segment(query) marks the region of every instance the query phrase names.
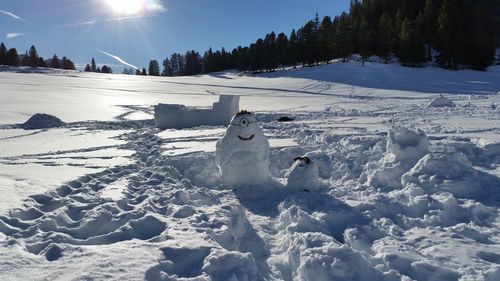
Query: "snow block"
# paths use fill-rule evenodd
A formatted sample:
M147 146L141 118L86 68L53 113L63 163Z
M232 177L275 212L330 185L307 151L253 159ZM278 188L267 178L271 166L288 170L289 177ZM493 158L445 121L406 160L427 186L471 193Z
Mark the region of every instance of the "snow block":
M38 113L34 115L31 118L20 126L26 130L31 130L40 129L51 128L60 127L64 125L65 124L62 120L55 116L47 114L42 113Z
M239 96L221 95L218 101L214 103L212 109L203 109L191 107L179 104L159 104L155 106L154 118L156 126L161 129L166 129L171 128L176 129L189 128L204 125L218 126L219 125L227 125L233 116L239 109Z

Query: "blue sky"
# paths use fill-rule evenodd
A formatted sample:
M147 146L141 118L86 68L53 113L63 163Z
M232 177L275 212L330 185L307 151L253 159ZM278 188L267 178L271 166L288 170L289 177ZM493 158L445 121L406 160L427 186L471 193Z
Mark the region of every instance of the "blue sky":
M14 47L20 52L25 52L33 43L37 48L39 54L47 58L56 53L59 57L66 56L72 59L77 65L87 63L95 56L97 63L112 65L115 71L121 71L120 63L99 50L118 56L127 62L138 67L146 67L150 59L154 58L160 61L174 52L184 53L189 49L193 49L202 53L210 47L217 49L224 47L229 50L240 45L245 46L271 31L284 32L288 35L293 28L298 28L318 12L321 17L325 15L335 16L348 9L350 0L175 0L0 0L0 40L9 48ZM125 9L123 1L131 3L132 7ZM135 9L137 3L142 4L140 11Z

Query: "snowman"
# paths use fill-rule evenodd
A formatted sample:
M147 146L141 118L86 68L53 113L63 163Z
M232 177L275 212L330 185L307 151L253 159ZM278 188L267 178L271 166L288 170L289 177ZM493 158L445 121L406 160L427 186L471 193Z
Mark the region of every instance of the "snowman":
M294 159L294 163L287 173L287 188L294 191L300 191L304 190L308 191L314 189L318 186L318 167L309 157L305 156L301 156Z
M251 112L244 110L240 110L232 119L223 137L217 141L216 148L216 163L220 170L222 179L222 183L226 186L253 186L265 183L270 179L269 172L269 154L270 148L268 140L257 123L257 120Z

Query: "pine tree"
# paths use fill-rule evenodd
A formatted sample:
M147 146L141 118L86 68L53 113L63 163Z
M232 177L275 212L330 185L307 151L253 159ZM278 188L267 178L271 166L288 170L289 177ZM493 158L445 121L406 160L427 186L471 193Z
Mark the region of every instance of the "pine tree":
M204 53L203 60L202 68L204 73L209 73L213 71L214 71L213 64L213 52L212 48L208 48L210 49Z
M76 70L76 68L73 62L69 59L65 57L63 57L61 61L61 65L62 69L69 70Z
M185 64L183 55L178 53L175 53L171 55L171 60L173 71L173 76L180 76L184 75L184 68Z
M91 63L91 71L93 72L97 72L97 68L96 65L95 60L96 59L92 58Z
M349 17L345 12L338 18L338 22L336 28L335 46L337 50L339 55L343 59L343 63L347 61L347 57L351 55L352 49L352 36Z
M7 49L3 42L0 45L0 65L6 65L7 63Z
M227 65L227 69L236 69L237 65L238 52L237 48L234 48L231 53L230 58L229 64Z
M7 59L6 64L12 66L19 66L20 64L20 63L17 51L15 48L12 48L8 50L7 55Z
M393 50L394 43L394 39L393 35L394 33L394 29L392 24L392 20L389 14L385 13L380 19L379 24L379 28L377 42L377 55L383 59L384 63L388 63L391 55L391 51Z
M332 28L332 21L329 16L325 16L322 21L318 33L318 52L319 52L318 56L320 61L327 62L332 59L332 43L333 39Z
M238 46L237 61L237 66L236 66L238 70L246 72L250 69L251 64L250 51L248 47L243 47L245 48L239 47Z
M470 65L472 69L479 70L484 70L495 60L496 47L500 45L500 29L495 28L500 24L500 6L497 4L498 18L491 12L495 6L492 1L475 1L473 5L471 2L466 2L465 6L464 17L468 19L471 18L475 19L474 22L465 21L464 26L464 32L466 36L464 45L465 51L465 64Z
M277 38L276 41L276 55L278 64L284 69L284 68L287 63L287 57L288 51L287 53L288 44L288 40L287 36L283 33L279 33Z
M23 66L30 66L30 59L28 53L28 51L26 51L24 55L21 57L20 61L20 65Z
M310 66L314 64L319 61L318 50L318 27L315 19L308 22L299 30L301 46L302 62L303 64L307 64Z
M263 56L264 68L268 71L272 71L276 69L277 65L276 44L276 37L274 32L270 32L272 33L266 35L263 44L264 42Z
M87 64L84 70L86 72L92 72L92 70L89 64Z
M33 44L30 48L28 58L28 65L32 67L38 67L39 59L39 57L36 49L34 45Z
M159 64L157 60L151 60L149 64L148 70L149 70L148 72L150 76L160 76L160 71Z
M180 76L179 70L180 66L179 67L178 57L176 53L173 53L171 56L170 60L172 65L173 75L174 76Z
M59 69L61 68L61 64L59 59L56 54L54 54L50 62L50 67L53 68Z
M145 68L142 68L141 75L143 76L147 76L147 73Z
M432 56L431 51L437 40L437 27L438 7L439 7L437 2L441 2L434 0L426 0L425 6L423 12L422 10L422 14L424 25L424 39L427 46L427 60L430 61L432 60Z
M255 42L255 43L250 46L251 62L251 68L254 72L261 71L263 70L265 66L264 61L264 40L260 38Z
M361 22L358 32L359 32L358 37L358 41L359 51L364 62L364 60L365 60L373 54L375 48L374 46L375 36L374 32L369 25L367 20L363 19Z
M42 58L44 57L40 57L39 59L38 66L41 67L46 67L48 66L44 59Z
M410 19L406 18L403 22L401 29L400 36L400 46L399 59L402 65L407 66L420 66L426 60L425 51L422 38L419 38L417 33L415 32L414 27Z
M202 67L201 58L199 54L193 50L192 51L188 51L185 56L185 70L183 75L196 75L201 73L202 69ZM225 56L224 57L228 55L227 53L223 55ZM226 53L224 49L222 53Z
M224 47L223 46L220 52L220 58L219 56L217 71L221 71L221 70L225 69L226 63L226 62L228 55Z
M101 70L102 73L112 74L113 72L111 68L106 65L104 65Z
M177 53L178 71L178 75L180 76L184 75L185 71L185 58L182 54L178 53Z
M457 0L444 0L439 11L438 24L438 34L440 39L439 44L439 49L440 53L438 59L439 63L444 66L449 68L456 67L460 60L460 55L463 42L463 34L462 34L459 10Z
M297 54L298 52L298 47L299 43L297 35L295 29L293 29L290 35L289 40L289 44L287 52L288 54L288 65L292 66L295 68L298 62Z
M495 52L495 46L494 42L493 37L488 34L487 29L481 22L477 21L471 28L470 32L468 32L470 37L467 41L466 46L468 50L467 53L467 59L466 63L470 65L472 69L479 70L484 70L490 65L494 58Z
M162 64L163 66L162 76L173 76L173 69L172 64L169 58L166 58L163 62Z

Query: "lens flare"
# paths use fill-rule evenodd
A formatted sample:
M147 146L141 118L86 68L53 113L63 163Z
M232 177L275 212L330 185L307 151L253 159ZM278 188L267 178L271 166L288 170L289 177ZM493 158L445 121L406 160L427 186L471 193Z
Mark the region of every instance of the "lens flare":
M106 0L107 4L112 8L114 13L124 15L134 15L142 13L144 11L146 2L145 0Z

